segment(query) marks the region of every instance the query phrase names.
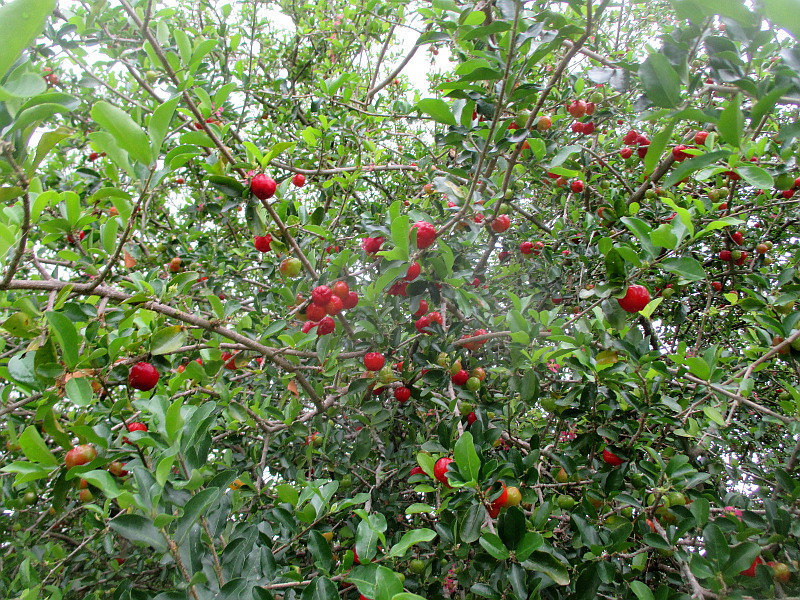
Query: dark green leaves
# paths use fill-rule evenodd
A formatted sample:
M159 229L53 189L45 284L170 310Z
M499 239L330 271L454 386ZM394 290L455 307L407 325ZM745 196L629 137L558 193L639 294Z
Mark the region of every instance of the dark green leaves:
M650 54L644 63L640 64L639 73L646 95L654 105L666 108L676 108L680 101L680 78L665 56L661 54Z
M30 45L43 29L47 18L52 12L56 5L56 0L14 0L0 8L0 49L0 78L3 77L25 48Z
M148 135L129 115L119 108L104 101L99 101L92 107L91 114L93 119L112 135L118 146L127 151L132 158L147 165L153 160Z
M109 527L130 541L143 543L148 545L160 552L166 552L168 548L166 540L163 535L155 526L151 520L141 515L127 514L123 514L110 522Z
M429 98L421 100L417 103L417 109L423 113L428 115L438 122L449 125L457 125L456 120L447 103L439 99Z

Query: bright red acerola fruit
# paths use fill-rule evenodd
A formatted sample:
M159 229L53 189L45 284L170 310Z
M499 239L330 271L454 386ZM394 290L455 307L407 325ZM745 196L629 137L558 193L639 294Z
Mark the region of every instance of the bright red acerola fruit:
M349 287L347 283L343 281L338 281L331 287L332 295L336 296L342 300L342 301L346 300L350 292Z
M751 566L746 569L741 571L740 574L741 575L749 577L756 577L756 569L759 564L763 564L764 562L761 556L757 556L751 564Z
M335 329L335 322L329 315L320 320L317 329L317 333L319 336L328 334L332 333Z
M741 231L737 231L731 234L731 238L737 245L741 245L742 244L744 240L744 236L742 232Z
M270 248L272 239L270 235L264 236L254 236L254 245L256 249L260 252L264 253L270 251Z
M358 305L359 300L359 296L356 292L350 291L346 299L343 299L343 309L349 309L353 308Z
M623 142L627 145L633 145L637 143L640 134L634 130L629 130L623 137Z
M264 174L258 174L253 177L250 184L251 191L258 199L265 200L271 198L275 193L277 189L277 184L275 180Z
M728 262L732 260L732 256L730 251L728 250L721 250L719 254L719 259L723 261Z
M581 193L584 189L584 182L581 180L575 180L570 183L570 188L573 193Z
M413 467L409 475L411 476L418 475L424 475L426 474L424 470L419 466L414 466L416 467Z
M374 254L380 251L382 245L384 241L383 237L369 237L362 239L361 244L362 249L368 254Z
M404 386L394 389L394 395L395 399L399 401L400 403L404 403L410 399L411 395L411 390Z
M633 152L634 151L630 148L626 147L627 148L622 148L619 152L620 156L624 159L628 159L632 156Z
M461 386L465 385L469 378L469 374L466 370L462 369L451 376L451 381L456 385Z
M337 314L342 311L344 307L342 299L340 297L333 295L325 306L324 309L327 314L333 316Z
M153 365L147 362L140 362L133 365L130 369L128 377L128 382L130 386L141 391L149 391L155 387L159 379L159 373Z
M434 477L448 488L451 487L447 478L446 475L449 465L454 462L452 458L447 457L443 457L438 459L434 466Z
M373 352L365 354L363 361L365 368L370 371L378 371L384 367L385 363L385 357L381 353Z
M421 265L417 262L413 262L409 267L405 276L404 275L404 279L408 281L412 281L416 279L420 275L421 271Z
M83 444L71 448L66 454L64 462L67 469L71 469L72 467L87 464L96 458L97 453L93 445L89 444Z
M520 252L524 255L532 254L534 246L533 243L529 241L525 241L520 244Z
M621 465L624 461L624 460L606 448L603 451L602 455L602 459L605 463L615 467Z
M707 131L700 131L695 134L694 138L694 142L699 145L704 145L709 134Z
M325 308L326 307L318 304L312 303L306 307L305 312L306 317L311 321L318 321L325 317L327 313Z
M436 231L433 225L425 221L417 221L411 228L417 230L417 247L420 249L424 249L429 247L434 243L436 236Z
M690 157L691 156L684 151L688 148L686 145L681 144L676 146L672 149L672 153L673 157L677 162L681 162Z
M421 299L419 303L419 307L415 313L413 313L413 317L421 317L428 312L428 305L427 300ZM428 324L430 324L430 319L428 319Z
M509 229L510 225L510 219L507 215L501 214L494 219L491 223L491 229L496 233L502 233Z
M430 334L431 332L427 330L431 323L430 317L426 316L422 316L415 322L415 326L416 330L420 333L425 333ZM427 304L426 307L427 310Z
M296 186L297 187L302 187L305 185L306 181L305 175L298 173L292 179L292 184Z
M322 285L315 287L312 291L311 298L313 303L321 306L325 306L330 300L333 294L331 289L326 285Z
M650 294L646 287L637 284L629 285L624 297L617 300L621 308L627 312L633 313L638 312L646 307L650 300Z

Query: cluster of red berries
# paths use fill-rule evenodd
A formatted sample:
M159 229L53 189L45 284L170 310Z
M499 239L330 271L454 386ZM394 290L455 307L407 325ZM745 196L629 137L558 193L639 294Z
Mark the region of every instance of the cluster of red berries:
M432 323L438 323L441 327L443 324L443 317L439 311L433 311L425 315L421 316L415 323L415 327L418 332L421 333L431 334L433 332L427 329ZM427 310L427 304L424 300L420 302L420 309L421 311L423 302L425 302L424 306Z
M333 332L335 328L335 321L331 318L343 310L353 308L358 304L359 298L356 292L350 291L347 283L343 281L338 281L331 287L321 285L314 288L311 295L311 303L306 307L305 314L308 320L302 327L302 332L307 333L316 327L318 335L325 335Z
M544 243L540 241L535 242L525 241L520 244L520 250L521 254L526 255L531 255L535 256L539 255L541 251L544 247Z

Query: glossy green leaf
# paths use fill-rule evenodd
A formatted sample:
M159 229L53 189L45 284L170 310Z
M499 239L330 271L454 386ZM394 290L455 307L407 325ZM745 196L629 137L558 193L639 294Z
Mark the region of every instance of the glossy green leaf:
M416 106L423 113L431 117L437 122L454 126L457 124L455 119L448 104L441 99L428 98L419 101Z
M160 552L167 552L167 542L162 533L154 526L153 521L141 515L129 514L121 514L109 522L109 527L120 535L132 542L143 543L150 546Z
M120 147L125 149L131 157L148 166L152 160L152 154L148 135L127 113L105 101L97 101L91 111L92 118L112 135Z
M530 570L540 571L555 581L556 584L564 586L569 584L570 580L569 574L565 566L556 558L552 555L548 553L540 551L535 551L525 563L530 564Z
M640 65L639 73L646 95L654 105L666 108L676 108L680 101L680 78L665 56L661 54L650 54L646 60Z
M68 368L73 369L78 364L79 356L80 340L76 328L70 319L62 313L53 311L48 311L45 315L50 325L52 332L62 351L62 356Z
M164 328L156 332L151 339L150 352L154 355L168 354L174 352L185 344L187 337L187 331L180 325L172 325Z
M14 0L0 7L0 47L2 51L0 55L0 79L4 76L23 50L31 44L44 28L47 19L56 7L56 0Z
M24 454L30 461L43 464L47 466L57 466L59 463L49 449L41 436L35 427L31 425L26 428L18 437L18 442Z
M401 558L405 556L411 546L419 543L432 541L437 535L432 529L422 528L405 532L400 541L393 545L388 554L389 557L396 557Z
M470 432L465 432L456 443L454 449L454 459L459 471L467 482L477 481L480 472L481 462L475 448L473 437Z
M727 102L721 113L717 127L723 140L729 144L737 148L741 145L744 126L744 117L741 108L741 96L737 94Z

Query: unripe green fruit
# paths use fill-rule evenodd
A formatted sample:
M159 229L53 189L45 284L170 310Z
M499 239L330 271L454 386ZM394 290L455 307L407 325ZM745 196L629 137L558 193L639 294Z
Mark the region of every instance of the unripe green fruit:
M420 574L424 572L427 566L425 562L420 559L412 559L409 563L409 569L412 573L416 574Z
M603 101L604 97L603 93L599 91L596 91L590 96L589 101L595 103L599 103Z
M530 110L524 110L519 112L518 112L515 118L515 123L520 129L525 127L530 116Z
M569 510L573 508L576 504L575 500L571 497L567 495L560 495L557 499L557 503L559 507L563 510Z
M458 372L462 370L461 362L462 361L458 360L453 363L452 364L449 370L451 376L455 376Z
M380 369L378 378L380 382L385 383L390 383L394 380L394 376L391 365L387 365Z
M437 358L437 364L441 367L445 368L449 368L450 364L450 359L448 354L442 351Z
M510 212L510 208L508 204L504 203L500 206L499 210L499 214L507 214Z
M481 386L481 380L476 377L471 377L467 380L466 385L467 389L471 391L478 391Z
M158 73L154 71L151 70L147 70L145 74L146 80L150 83L151 83L155 82L158 77Z
M662 292L662 296L664 299L668 299L672 297L674 293L674 289L672 288L665 288Z

